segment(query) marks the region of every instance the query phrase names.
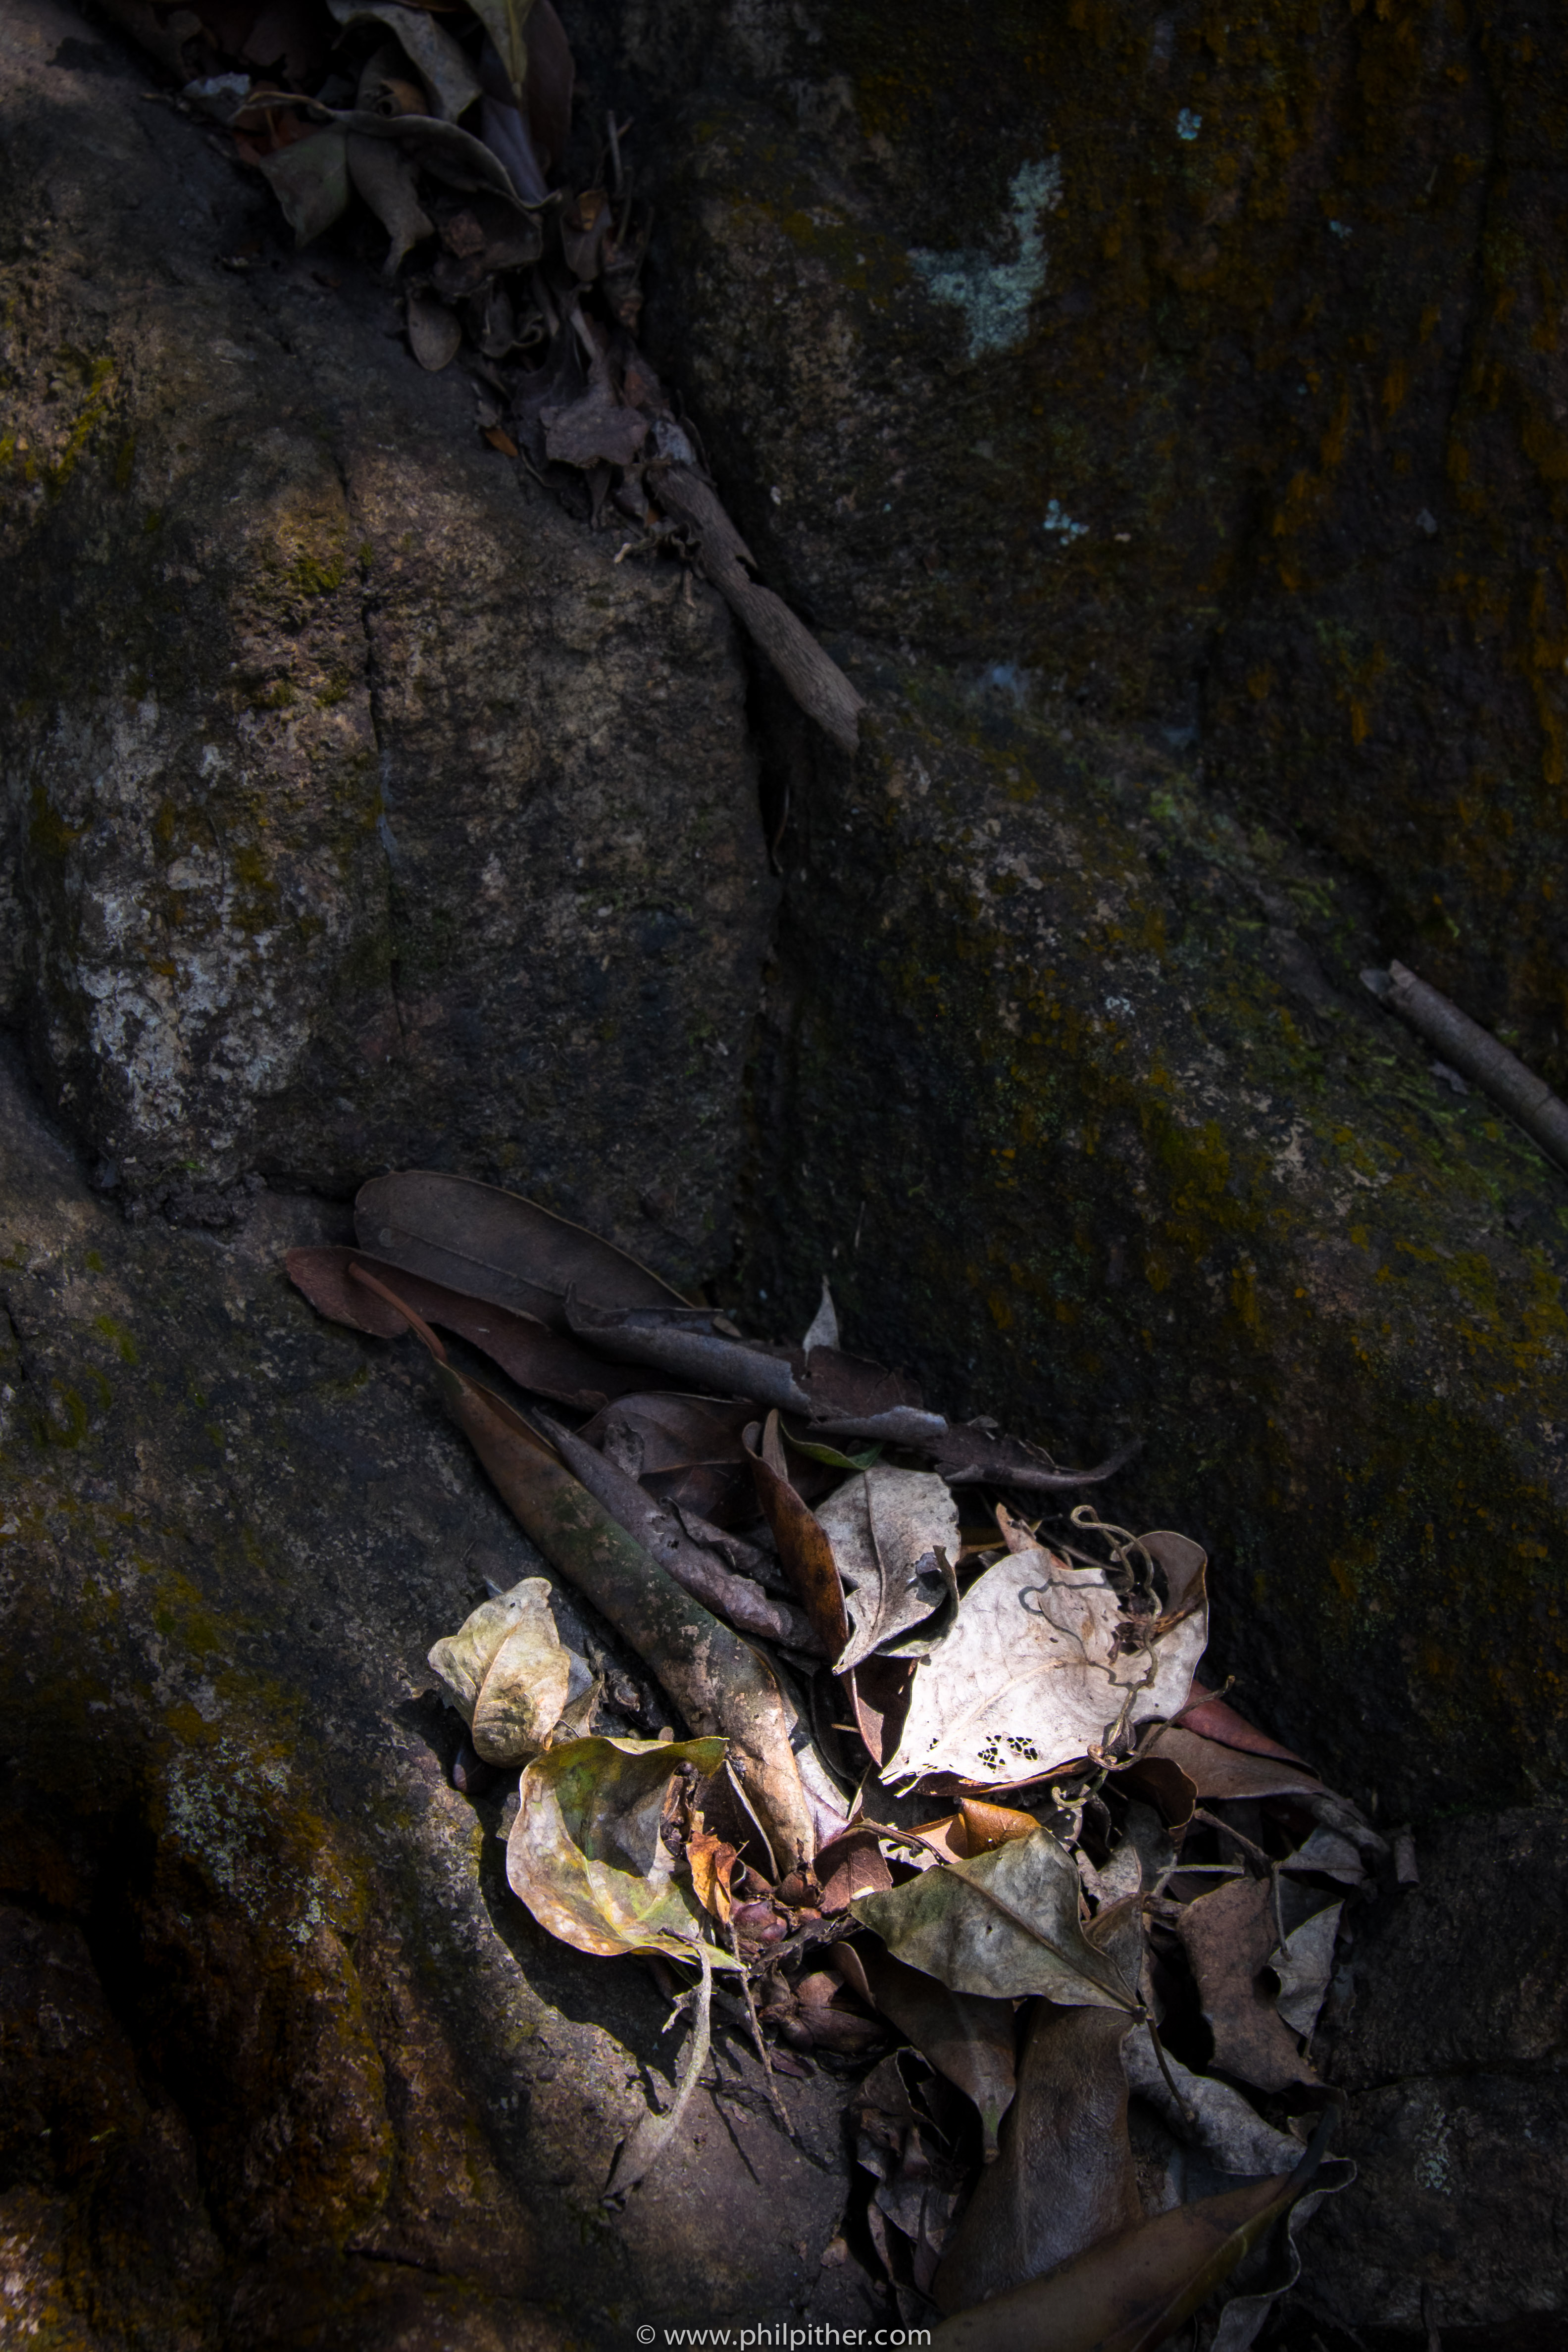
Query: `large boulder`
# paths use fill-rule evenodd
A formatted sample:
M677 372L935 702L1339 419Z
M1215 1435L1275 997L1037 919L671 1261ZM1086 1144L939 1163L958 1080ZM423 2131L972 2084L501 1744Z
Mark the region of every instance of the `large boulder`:
M145 95L151 69L61 9L33 1L5 16L0 214L12 262L5 361L13 412L0 474L0 637L7 682L0 847L6 1020L25 1026L48 1093L127 1196L221 1216L223 1192L248 1173L342 1192L374 1164L427 1161L505 1178L689 1276L723 1263L745 1054L772 904L732 626L717 595L615 556L481 438L468 378L425 376L400 341L401 304L354 258L289 254L269 194L214 134Z
M1489 1022L1505 1024L1554 1084L1568 1082L1564 855L1568 602L1557 559L1568 481L1557 187L1568 70L1528 7L1352 6L1327 19L1310 0L1217 10L1198 0L955 9L936 0L819 10L777 0L726 8L696 5L593 13L631 94L662 96L667 269L660 316L742 525L775 582L820 620L1110 719L1194 740L1207 776L1249 817L1289 824L1372 882L1384 944Z
M343 1213L314 1199L266 1192L226 1235L124 1219L92 1191L6 1056L0 1067L0 1552L5 1739L0 1808L0 2335L101 2352L298 2352L320 2344L412 2352L536 2352L625 2341L625 2322L872 2321L859 2271L819 2266L842 2210L837 2084L792 2084L796 2139L777 2132L742 2021L716 2032L716 2069L668 2157L620 2216L601 2202L616 2145L670 2083L668 2006L637 1960L587 1959L545 1935L505 1887L501 1784L472 1803L449 1784L462 1726L437 1696L425 1652L496 1586L543 1570L437 1408L408 1341L390 1348L317 1322L278 1264L290 1243L337 1236ZM561 1589L555 1601L566 1632L627 1688L621 1654Z

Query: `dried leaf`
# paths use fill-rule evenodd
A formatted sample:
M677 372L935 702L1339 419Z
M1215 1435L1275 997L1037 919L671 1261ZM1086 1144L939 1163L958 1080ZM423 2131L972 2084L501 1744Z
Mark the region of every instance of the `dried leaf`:
M902 2284L897 2255L886 2234L889 2223L909 2245L909 2281L922 2294L928 2292L956 2203L960 2183L954 2171L926 2141L926 2128L911 2104L896 2055L875 2068L860 2086L847 2111L855 2131L857 2161L877 2182L867 2219L879 2255L898 2294Z
M355 1202L356 1231L362 1246L414 1273L538 1318L555 1331L566 1333L565 1294L575 1282L587 1297L611 1305L683 1305L678 1294L653 1273L611 1244L521 1196L463 1178L415 1170L374 1179L362 1187Z
M1219 2172L1255 2177L1276 2174L1294 2165L1300 2154L1298 2143L1266 2122L1240 2093L1228 2084L1190 2071L1168 2050L1163 2070L1148 2026L1140 2024L1126 2038L1121 2053L1130 2089L1153 2107L1178 2140L1199 2148Z
M406 297L406 325L411 351L421 366L430 373L439 373L455 358L462 341L461 325L454 313L429 295L411 288Z
M960 1799L960 1815L963 1827L967 1854L971 1858L995 1849L1005 1843L1030 1835L1037 1825L1032 1816L1010 1808L966 1797Z
M1307 2188L1321 2149L1316 2143L1294 2171L1186 2204L1105 2239L1045 2276L942 2322L929 2340L937 2352L1153 2352L1215 2290Z
M754 1411L749 1403L655 1391L624 1395L579 1433L613 1457L659 1497L685 1513L725 1528L755 1520L758 1506L742 1433ZM748 1572L754 1572L762 1556L747 1546ZM632 1368L625 1367L616 1375L632 1379ZM711 1542L713 1531L710 1528L699 1539Z
M820 1650L813 1628L801 1612L770 1597L750 1578L737 1574L715 1553L692 1539L676 1513L647 1492L612 1460L576 1436L546 1419L542 1424L564 1462L587 1490L678 1583L736 1627L808 1653Z
M1312 1916L1291 1931L1283 1943L1269 1954L1268 1965L1279 1979L1280 1989L1276 2006L1282 2020L1295 2034L1309 2038L1314 2030L1331 1978L1334 1954L1342 1904L1337 1902Z
M933 2289L940 2309L952 2312L1005 2293L1082 2252L1094 2242L1141 2220L1142 2209L1127 2122L1128 2084L1120 2053L1131 2022L1125 2013L1037 2002L1032 2010L998 2161L984 2173L946 2252ZM1096 1920L1092 1940L1108 1939L1121 1975L1136 1983L1142 1962L1142 1934L1136 1902Z
M722 1921L729 1921L732 1911L731 1876L738 1859L736 1847L708 1830L699 1828L687 1840L685 1852L694 1891L701 1906Z
M348 143L342 131L329 128L317 131L260 158L259 167L295 231L297 247L303 247L326 230L346 211L349 203Z
M533 1617L522 1619L506 1636L490 1663L474 1708L471 1736L475 1751L483 1761L498 1766L518 1763L547 1745L566 1707L570 1690L570 1654L561 1643L547 1608Z
M880 1836L874 1829L853 1822L818 1850L814 1865L820 1890L819 1906L826 1917L846 1911L858 1895L887 1891L892 1885L890 1871L881 1850Z
M1300 1793L1316 1795L1321 1792L1321 1783L1308 1769L1238 1751L1168 1723L1142 1746L1139 1756L1175 1763L1194 1788L1200 1801Z
M489 445L508 457L516 458L519 455L518 444L500 427L492 426L484 429L483 437Z
M977 1858L931 1869L886 1894L858 1898L850 1906L854 1916L879 1935L894 1955L957 1991L1010 2000L1038 1992L1063 2005L1098 2006L1137 2013L1138 1997L1110 1959L1087 1942L1079 1923L1079 1883L1071 1855L1049 1832L1037 1827L1027 1839L1013 1840Z
M801 1343L809 1366L812 1351L818 1347L837 1350L840 1341L838 1319L826 1275L821 1276L821 1299Z
M997 2153L997 2132L1014 2097L1016 2022L1012 2002L958 1992L870 1944L861 1952L849 1946L834 1947L832 1957L850 1983L918 2049L926 2061L971 2100L981 2119L984 2160L989 2164ZM849 1971L858 1971L859 1984Z
M1303 1759L1253 1727L1221 1697L1194 1678L1191 1699L1173 1719L1173 1726L1238 1750L1297 1765L1310 1771Z
M552 1748L526 1766L521 1775L518 1812L508 1841L507 1875L511 1888L547 1932L581 1951L605 1956L652 1949L676 1958L696 1960L701 1916L687 1886L674 1876L675 1862L660 1834L666 1799L679 1766L689 1762L701 1778L710 1778L722 1767L723 1741L714 1738L667 1743L596 1738L575 1740Z
M773 1672L759 1654L681 1589L584 1489L540 1438L491 1391L441 1362L436 1374L447 1411L467 1434L503 1499L551 1563L577 1586L642 1656L696 1732L722 1734L730 1742L731 1764L781 1871L816 1849L815 1826L790 1743L791 1718Z
M1168 1716L1185 1697L1208 1633L1203 1552L1185 1538L1163 1533L1142 1539L1167 1573L1170 1597L1164 1616L1153 1622L1128 1617L1104 1570L1074 1568L1042 1547L1007 1554L982 1575L964 1596L949 1638L919 1670L900 1748L881 1775L889 1784L941 1770L996 1786L1035 1780L1078 1758L1100 1754L1119 1732L1146 1717Z
M748 1444L760 1502L773 1531L781 1559L826 1656L837 1657L847 1639L848 1626L837 1566L827 1533L796 1491L788 1475L778 1428L778 1417L775 1412L768 1416L759 1452Z
M367 1272L389 1287L427 1322L459 1335L485 1352L522 1388L582 1410L593 1410L638 1374L595 1359L575 1342L551 1331L532 1318L426 1279L366 1253L335 1245L289 1252L285 1262L289 1277L321 1315L378 1337L397 1338L407 1332L406 1318L353 1276L353 1268Z
M1265 2092L1284 2090L1298 2083L1316 2083L1316 2072L1300 2057L1294 2040L1277 2010L1273 1991L1262 1977L1276 1942L1269 1882L1248 1878L1231 1881L1183 1907L1173 1924L1195 1978L1205 2017L1214 2037L1214 2063Z
M389 247L382 273L387 279L395 277L407 253L417 242L435 234L433 225L418 202L416 168L409 158L389 143L353 135L347 141L348 169L354 185L388 233Z
M416 68L443 121L456 121L479 96L480 85L468 57L458 42L425 9L397 5L397 0L327 0L334 19L342 26L374 20L393 31L405 55Z
M933 1474L879 1466L849 1477L816 1512L816 1522L828 1538L841 1580L851 1634L833 1670L841 1674L931 1618L950 1598L956 1610L957 1593L949 1562L960 1550L958 1514L948 1487Z
M711 1310L692 1309L677 1301L610 1307L593 1304L586 1296L574 1293L567 1303L567 1327L590 1344L620 1360L647 1364L670 1373L712 1395L751 1399L760 1405L807 1411L810 1400L797 1383L793 1352L764 1348L743 1340L725 1320Z
M529 65L529 51L525 30L531 13L531 0L468 0L488 34L519 107L523 104Z
M531 1578L474 1609L456 1634L439 1639L428 1653L428 1663L446 1686L453 1704L471 1725L482 1684L505 1640L519 1628L537 1629L542 1618L548 1623L550 1639L560 1648L549 1606L551 1588L547 1579ZM549 1730L565 1700L565 1687L544 1729Z
M568 267L584 284L589 283L598 275L600 246L614 222L608 196L603 189L592 189L566 201L561 212L562 247Z

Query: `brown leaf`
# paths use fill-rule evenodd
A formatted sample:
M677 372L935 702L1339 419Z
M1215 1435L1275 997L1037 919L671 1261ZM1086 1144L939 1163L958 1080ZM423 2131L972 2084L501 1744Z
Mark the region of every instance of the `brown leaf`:
M694 1891L704 1908L722 1921L729 1921L733 1908L731 1880L738 1858L736 1847L705 1829L698 1828L688 1837L685 1849Z
M1172 1758L1151 1754L1145 1747L1125 1766L1114 1767L1117 1785L1143 1795L1158 1811L1165 1822L1174 1828L1184 1827L1191 1821L1198 1795L1192 1780Z
M566 1333L565 1293L575 1283L587 1297L609 1305L682 1305L679 1295L656 1275L611 1244L516 1194L468 1180L430 1171L408 1171L374 1179L362 1187L354 1206L360 1244L407 1270L538 1318L557 1332Z
M1238 1750L1300 1766L1305 1770L1311 1770L1300 1757L1255 1727L1216 1694L1194 1678L1191 1700L1172 1720L1173 1727Z
M936 1979L902 1963L869 1939L860 1950L846 1945L834 1946L830 1956L849 1982L906 2037L930 2063L970 2099L980 2116L985 2162L992 2163L997 2153L997 2130L1014 2097L1016 2025L1012 2001L953 1992Z
M790 1717L772 1670L759 1654L681 1589L582 1486L536 1433L498 1395L441 1361L436 1374L446 1408L467 1434L502 1498L550 1562L579 1588L647 1664L696 1732L722 1734L731 1743L731 1761L781 1870L816 1848L815 1828L790 1743Z
M411 289L406 296L406 320L410 347L418 363L428 372L440 373L455 358L462 341L461 325L454 313L428 294Z
M484 429L483 437L490 446L508 457L516 458L519 455L518 444L500 427L492 426Z
M960 1812L964 1829L967 1856L972 1857L990 1851L1010 1840L1028 1837L1038 1824L1033 1817L1016 1809L966 1797L960 1799Z
M1295 2039L1278 2012L1274 1985L1262 1975L1278 1943L1272 1896L1268 1880L1248 1878L1231 1881L1183 1907L1173 1922L1196 1981L1204 2013L1214 2037L1214 2065L1263 2091L1282 2091L1298 2083L1316 2083L1316 2071L1300 2058Z
M876 1831L853 1822L819 1850L814 1865L820 1888L820 1907L825 1916L842 1913L858 1895L890 1889L893 1881Z
M434 234L433 225L418 202L416 170L410 159L386 142L352 136L347 141L348 171L357 191L373 210L388 234L389 245L382 276L394 278L407 253L416 244Z
M656 1391L625 1394L580 1432L585 1442L597 1446L649 1486L649 1490L681 1511L725 1527L754 1520L757 1511L755 1491L742 1436L755 1410L747 1401L728 1402Z
M768 1595L751 1578L737 1574L716 1552L693 1540L677 1513L648 1492L614 1461L581 1438L541 1416L542 1425L565 1464L611 1515L684 1588L737 1628L808 1653L820 1651L813 1627L800 1612Z
M1121 2053L1131 2020L1105 2010L1059 2008L1042 2000L1033 2005L998 2162L984 2173L946 2253L933 2290L940 2309L950 2313L999 2295L1076 2255L1102 2237L1140 2221L1142 2210L1127 2123L1128 2084ZM1109 1945L1124 1977L1136 1983L1142 1961L1142 1934L1136 1901L1102 1927L1103 1913L1090 1930L1090 1940Z
M600 1361L572 1340L549 1330L534 1318L453 1289L364 1252L334 1245L289 1251L285 1261L289 1277L322 1316L378 1337L398 1338L409 1328L405 1317L351 1274L353 1266L371 1273L430 1323L458 1335L484 1351L522 1388L581 1410L593 1410L624 1381L640 1377L626 1368Z
M1198 1800L1251 1798L1287 1794L1321 1794L1321 1782L1308 1769L1240 1752L1170 1723L1154 1734L1140 1750L1140 1757L1162 1759L1177 1765L1194 1789Z
M773 1534L781 1559L795 1586L799 1600L827 1656L837 1657L847 1638L848 1629L838 1571L830 1541L815 1515L803 1501L788 1477L775 1411L768 1415L759 1452L748 1444L759 1499Z
M897 1748L917 1670L914 1663L872 1655L844 1676L840 1685L849 1703L862 1743L874 1762L882 1766Z
M648 433L647 420L639 411L620 402L612 386L603 360L594 362L588 389L570 404L544 408L541 413L547 457L584 469L601 462L626 467L632 465Z
M1153 2352L1199 2307L1304 2190L1316 2166L1312 2150L1295 2172L1188 2203L1105 2239L1042 2277L945 2320L929 2337L934 2352Z

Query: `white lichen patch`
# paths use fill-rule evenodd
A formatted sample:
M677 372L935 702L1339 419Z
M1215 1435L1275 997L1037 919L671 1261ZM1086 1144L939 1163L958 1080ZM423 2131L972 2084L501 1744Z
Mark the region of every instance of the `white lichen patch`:
M1015 257L1004 261L984 251L961 250L946 253L912 248L908 259L933 299L962 310L966 322L970 357L1016 347L1026 332L1030 305L1045 286L1048 258L1040 223L1044 215L1056 210L1061 202L1062 176L1059 157L1022 164L1011 182L1007 229L1016 247Z

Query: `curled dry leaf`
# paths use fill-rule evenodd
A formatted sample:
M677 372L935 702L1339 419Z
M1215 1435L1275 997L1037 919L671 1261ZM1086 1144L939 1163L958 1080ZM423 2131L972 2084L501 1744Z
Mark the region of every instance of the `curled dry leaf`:
M1167 2050L1163 2069L1147 2024L1138 2024L1121 2045L1121 2060L1131 2091L1151 2105L1177 2140L1199 2150L1220 2172L1254 2177L1273 2175L1295 2165L1300 2150L1295 2141L1268 2124L1233 2085L1191 2071Z
M788 1475L775 1412L769 1414L758 1448L749 1431L747 1444L760 1503L773 1532L781 1559L826 1655L837 1658L847 1642L848 1623L837 1564L826 1531L795 1489Z
M385 142L352 135L347 142L348 168L353 183L386 230L390 243L382 273L387 279L395 277L406 255L416 244L434 234L434 226L418 203L416 169L409 158Z
M703 1908L725 1923L731 1918L733 1908L731 1879L738 1858L736 1847L711 1832L699 1826L687 1840L685 1851L694 1893Z
M542 1426L569 1468L601 1504L682 1587L738 1628L808 1653L821 1649L810 1623L801 1612L766 1594L752 1579L736 1573L719 1554L693 1539L674 1510L648 1493L612 1460L577 1436L543 1419Z
M951 1563L960 1549L958 1512L946 1484L935 1474L877 1466L850 1476L817 1510L815 1518L829 1540L841 1581L850 1636L833 1670L841 1674L931 1619L949 1600L955 1611L959 1601Z
M908 2038L927 2062L970 2099L981 2119L984 2161L991 2163L996 2155L998 2129L1015 2095L1016 2015L1011 2001L955 1992L928 1974L908 1966L868 1939L863 1948L850 1944L835 1945L830 1955L835 1968L856 1992Z
M1218 2067L1263 2091L1282 2091L1298 2083L1316 2084L1316 2072L1300 2056L1294 2039L1277 2009L1274 1991L1264 1974L1276 1943L1273 1895L1268 1879L1235 1879L1182 1907L1174 1925L1196 1981L1204 2014L1214 2036L1214 2062Z
M1312 2033L1331 1981L1342 1903L1333 1903L1296 1927L1268 1957L1268 1965L1279 1980L1278 2011L1290 2032L1306 2038Z
M455 122L479 96L479 82L465 51L434 16L421 7L398 5L398 0L327 0L332 15L340 26L375 21L393 32L408 59L415 65L442 119Z
M1249 1723L1220 1696L1194 1678L1191 1699L1173 1720L1173 1726L1230 1748L1301 1767L1303 1770L1310 1771L1304 1760Z
M550 1585L545 1579L526 1579L504 1594L476 1608L457 1634L436 1642L427 1659L471 1727L474 1750L484 1762L498 1766L518 1762L543 1747L566 1706L570 1688L571 1657L559 1640L550 1605Z
M290 1279L322 1316L378 1337L398 1338L409 1329L405 1316L356 1276L354 1269L370 1274L425 1319L473 1343L524 1389L582 1410L594 1411L621 1381L637 1379L628 1370L602 1362L572 1340L549 1330L533 1318L408 1273L388 1261L341 1245L291 1250L284 1261Z
M1128 2086L1121 2049L1132 2022L1125 2013L1038 2001L1029 2013L1016 2095L1009 2108L999 2160L984 2174L945 2254L932 2291L940 2309L953 2312L1005 2293L1141 2219L1142 2209L1127 2122ZM1142 1931L1137 1903L1131 1902L1097 1918L1089 1939L1110 1952L1122 1976L1135 1984L1142 1966Z
M642 1656L690 1725L699 1732L721 1733L731 1744L731 1762L781 1870L816 1847L812 1815L790 1745L791 1717L771 1669L755 1651L683 1590L575 1479L544 1442L491 1392L442 1362L436 1372L446 1407L470 1441L504 1501L554 1567L576 1585Z
M361 1246L415 1274L537 1318L556 1332L566 1333L565 1294L576 1283L587 1298L613 1305L685 1305L669 1285L611 1244L516 1194L470 1180L413 1170L372 1180L362 1187L355 1202L355 1230Z
M1140 1748L1140 1760L1152 1759L1175 1765L1185 1776L1200 1801L1296 1794L1319 1795L1322 1785L1310 1769L1225 1746L1171 1723L1161 1728Z
M689 1763L702 1779L711 1778L723 1765L724 1743L716 1738L670 1743L592 1738L561 1744L529 1763L521 1775L519 1810L508 1840L507 1875L513 1891L549 1932L581 1951L605 1956L648 1949L694 1962L701 1933L701 1916L660 1833L666 1801L679 1767Z
M420 365L429 373L439 373L452 362L460 347L463 333L458 320L446 306L428 294L411 289L406 295L406 322L410 349Z
M820 1908L826 1917L846 1911L858 1895L888 1891L892 1885L891 1873L881 1851L881 1838L876 1829L853 1822L819 1849L814 1864L820 1889Z
M342 131L325 127L261 157L258 164L295 233L296 246L303 247L325 231L346 211L349 201L348 141Z
M1164 1612L1155 1620L1131 1616L1102 1569L1076 1569L1043 1547L1007 1554L982 1575L963 1596L952 1633L918 1675L899 1749L881 1775L889 1784L949 1770L969 1780L1004 1786L1035 1780L1078 1758L1100 1755L1118 1735L1146 1717L1170 1716L1184 1700L1208 1634L1204 1553L1186 1538L1162 1532L1142 1539L1166 1574L1168 1591Z
M1321 2137L1289 2176L1272 2178L1176 2208L1105 2239L1045 2276L948 2319L934 2331L930 2342L942 2352L1152 2352L1196 2310L1306 2189L1322 2151Z
M984 1855L931 1869L886 1894L858 1898L850 1906L853 1916L878 1934L893 1955L958 1991L1007 2000L1038 1993L1064 2005L1099 2006L1139 2014L1139 1998L1111 1958L1088 1942L1079 1922L1079 1880L1071 1854L1048 1832L1036 1827L1029 1837L1008 1841Z

